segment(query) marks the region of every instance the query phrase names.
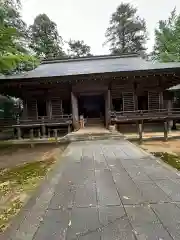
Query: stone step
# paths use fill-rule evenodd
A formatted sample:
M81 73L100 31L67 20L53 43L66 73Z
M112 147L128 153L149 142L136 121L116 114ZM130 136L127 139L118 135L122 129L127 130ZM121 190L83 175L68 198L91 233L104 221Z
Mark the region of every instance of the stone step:
M82 135L74 134L70 134L66 135L66 139L71 142L77 141L81 141L98 140L115 139L120 140L120 139L124 139L124 136L122 134L118 133L107 133L103 134L80 134Z

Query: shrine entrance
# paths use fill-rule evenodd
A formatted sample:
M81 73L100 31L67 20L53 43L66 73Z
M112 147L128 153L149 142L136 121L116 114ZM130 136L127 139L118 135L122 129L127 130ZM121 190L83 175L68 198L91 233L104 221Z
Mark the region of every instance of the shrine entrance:
M104 121L105 115L105 103L104 94L88 95L83 95L83 94L79 96L78 102L79 112L79 116L82 115L83 115L85 119L94 119Z

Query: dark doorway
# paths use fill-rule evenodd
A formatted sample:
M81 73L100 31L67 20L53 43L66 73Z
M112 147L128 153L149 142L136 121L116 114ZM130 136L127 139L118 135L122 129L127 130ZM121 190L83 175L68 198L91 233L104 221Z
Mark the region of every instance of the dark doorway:
M94 95L88 96L90 95L83 95L85 96L80 96L78 100L79 110L79 115L83 115L86 118L104 118L105 112L105 103L104 96L102 95Z
M116 99L112 99L113 110L116 111L123 111L123 99L121 98L114 98Z
M44 116L48 116L47 115L46 100L38 100L37 102L37 106L38 116L42 116L40 117Z
M69 99L65 99L67 100L62 100L62 106L63 114L71 114L71 100Z
M139 96L138 97L138 110L148 110L148 93L144 93L143 95Z

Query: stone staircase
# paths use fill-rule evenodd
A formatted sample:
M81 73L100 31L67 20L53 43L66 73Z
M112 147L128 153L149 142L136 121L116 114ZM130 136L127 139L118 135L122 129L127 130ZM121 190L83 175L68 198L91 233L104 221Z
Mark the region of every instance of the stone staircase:
M104 125L104 120L100 118L87 118L86 121L85 126L89 127L102 126Z
M78 132L73 132L66 135L65 138L68 142L84 141L88 141L103 140L111 139L116 140L114 139L119 140L124 139L124 136L120 133L116 131L117 132L109 132L103 133L99 132L95 133L90 133L78 134Z

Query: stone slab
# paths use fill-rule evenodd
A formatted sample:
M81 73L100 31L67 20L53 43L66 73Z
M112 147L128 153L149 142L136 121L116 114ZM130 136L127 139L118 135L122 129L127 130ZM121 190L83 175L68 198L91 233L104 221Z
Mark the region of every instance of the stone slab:
M127 141L121 139L120 141L116 140L105 140L77 142L70 144L63 159L56 164L56 168L42 189L37 194L29 208L25 208L25 213L17 223L15 228L1 240L35 240L48 239L57 240L61 239L71 240L75 239L86 240L115 240L119 239L134 240L161 240L180 239L180 181L178 176L170 169L165 168L158 160Z
M100 223L98 217L98 212L97 208L96 208L90 207L92 208L73 208L71 216L71 224L67 232L67 240L76 239L76 238L81 236L85 236L92 232L97 232L100 227Z

